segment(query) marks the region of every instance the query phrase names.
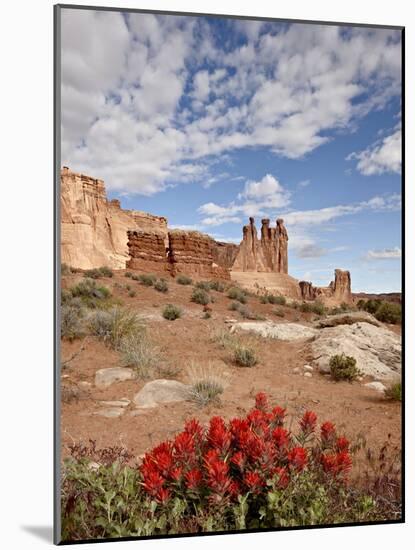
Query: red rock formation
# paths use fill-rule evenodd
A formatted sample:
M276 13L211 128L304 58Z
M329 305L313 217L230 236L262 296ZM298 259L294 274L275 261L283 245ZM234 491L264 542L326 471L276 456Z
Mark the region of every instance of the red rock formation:
M288 273L288 235L282 219L278 219L276 227L270 227L270 219L262 219L261 237L258 241L257 231L254 222L254 218L250 218L250 224L243 227L243 239L240 245L239 250L232 268L233 271L254 272L263 272Z
M213 252L213 259L214 263L218 265L227 269L231 269L233 265L239 250L239 246L235 244L224 242L214 241Z
M144 271L167 271L168 267L166 246L165 248L164 234L160 233L145 231L127 231L128 241L127 245L129 250L130 259L126 262L126 268L133 269Z
M316 297L316 288L314 288L311 282L305 281L300 281L299 283L301 294L301 298L304 300L314 300Z
M352 301L351 284L351 277L349 271L344 271L340 269L335 269L335 279L328 285L332 288L333 294L333 298L340 303L343 302L348 303Z
M190 231L174 230L169 232L169 240L168 259L173 274L180 273L184 273L195 276L206 278L212 277L230 279L229 269L214 262L214 251L216 243L212 238L205 234L195 231Z
M107 265L116 269L123 269L128 258L127 237L127 230L134 230L155 231L162 233L167 241L167 222L166 218L137 211L122 210L118 200L107 201L104 181L74 172L65 167L61 171L61 261L77 268L86 269Z

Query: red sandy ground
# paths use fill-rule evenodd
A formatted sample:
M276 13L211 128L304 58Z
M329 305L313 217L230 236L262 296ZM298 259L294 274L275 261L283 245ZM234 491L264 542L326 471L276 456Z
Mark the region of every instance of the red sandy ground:
M265 391L273 404L279 404L287 408L291 423L306 409L314 410L321 421L328 420L335 422L341 432L352 438L362 433L371 448L379 448L390 433L394 444L400 445L401 403L386 401L381 395L357 382L335 382L316 372L309 378L294 374L292 369L304 366L311 359L307 344L277 341L270 339L256 339L260 362L254 368L240 368L231 363L229 353L212 340L212 332L225 326L224 319L239 318L238 312L227 310L231 300L224 294L213 291L212 319L203 319L203 307L189 301L194 286L182 286L169 279L169 292L164 294L126 278L123 272L117 272L113 278L100 279L100 283L112 288L115 296L121 299L124 305L147 317L147 330L154 338L162 351L165 363L178 369L175 379L186 382L186 365L192 360L205 363L209 361L220 362L230 375L229 383L221 397L221 403L201 408L190 401L160 405L156 408L143 410L136 416L129 415L134 408L132 402L122 417L107 418L90 414L102 408L97 401L104 400L115 400L125 397L132 401L134 396L144 385L146 381L136 380L115 383L106 389L98 389L93 385L95 373L98 369L121 366L120 356L93 337L89 338L85 350L62 371L64 385L76 385L81 381L91 382L90 389L81 389L78 398L62 404L61 415L62 455L68 455L68 444L80 441L96 440L98 447L122 445L137 456L179 431L188 417L196 417L205 424L212 415L221 415L227 418L243 415L254 405L253 396L259 391ZM260 303L257 297L249 297L247 308L275 322L299 321L304 324L310 323L315 315L300 313L292 308ZM163 319L161 315L162 306L168 303L179 305L183 310L183 317L173 322ZM68 359L81 345L78 340L71 343L62 341L62 360ZM80 274L63 277L63 286L70 286L80 279ZM129 297L127 290L113 287L116 282L124 286L128 284L137 292L134 298ZM279 318L272 313L276 308L285 310L285 318ZM399 327L389 327L395 332L399 332Z

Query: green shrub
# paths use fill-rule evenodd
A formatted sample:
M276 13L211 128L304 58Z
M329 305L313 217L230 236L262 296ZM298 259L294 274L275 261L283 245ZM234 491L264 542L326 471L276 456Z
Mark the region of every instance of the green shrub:
M356 365L356 361L355 357L347 356L343 353L340 355L335 355L331 357L329 362L330 372L333 378L338 381L343 380L353 381L361 374Z
M199 281L195 283L195 287L198 289L201 289L207 292L211 289L210 282L208 281Z
M107 266L103 266L98 269L102 277L107 277L112 278L113 276L113 270Z
M110 303L111 293L107 287L102 286L98 286L95 280L87 278L77 284L69 289L73 297L79 297L86 306L90 308L97 308L104 307Z
M232 311L238 311L241 306L238 302L234 301L232 301L229 306L228 309Z
M122 356L122 362L123 366L132 367L135 371L138 377L144 379L151 377L156 370L161 360L161 356L158 349L150 340L146 335L144 331L134 333L122 338L120 345L120 349Z
M370 299L363 303L363 307L362 308L373 315L375 315L377 311L382 303L383 302L379 299Z
M154 283L154 288L158 291L163 293L167 293L168 291L168 285L165 279L161 278Z
M134 297L136 296L136 291L134 290L129 290L128 292L128 296L133 298Z
M132 280L140 282L140 275L136 274L132 274L131 277Z
M312 304L312 312L318 315L323 315L326 313L326 309L323 303L319 301L317 301Z
M212 364L202 365L192 363L188 368L188 375L190 383L187 392L187 396L189 400L193 401L200 406L204 406L212 402L219 402L219 396L223 393L226 381L223 371L219 368Z
M239 306L239 312L244 319L253 320L259 320L257 321L265 320L265 317L260 315L253 312L248 308L243 306Z
M132 278L133 274L131 272L127 271L126 271L124 275L126 278Z
M154 286L152 285L156 282L156 278L155 275L151 274L140 274L138 277L139 282L145 286Z
M288 306L296 310L299 309L300 305L297 301L293 300L295 301L293 301L287 305L290 305Z
M91 269L85 270L83 274L85 278L94 279L98 279L102 276L101 273L98 268L95 268Z
M401 323L401 316L402 314L401 309L401 305L396 303L392 303L384 301L380 305L375 313L375 318L379 321L392 324L397 324Z
M211 317L211 312L207 311L206 311L203 316L204 319L210 319Z
M231 287L228 291L227 295L230 299L239 301L240 303L245 304L247 303L247 299L245 291L237 287Z
M271 294L265 294L260 297L260 302L266 304L264 303L269 303L275 305L284 305L286 304L286 300L284 296L275 295Z
M62 263L61 266L61 276L65 276L70 275L73 273L72 267L65 263Z
M98 337L114 349L119 350L122 342L126 338L134 336L143 332L144 328L143 322L137 314L128 310L119 307L115 307L107 311L98 310L89 318L89 326L91 333Z
M61 308L61 338L71 341L75 339L81 338L85 333L84 319L85 315L84 309L81 307L77 307L73 305L63 305Z
M176 281L178 284L185 285L191 285L193 280L185 275L179 275L178 277L177 275Z
M168 320L173 321L181 317L182 313L182 311L179 307L172 304L167 304L163 309L162 314L164 318Z
M265 304L269 303L268 302L268 295L261 295L259 299L260 303Z
M252 367L256 365L258 361L255 350L254 349L239 342L234 345L233 354L233 358L235 362L238 366L247 367Z
M390 400L397 401L402 401L402 391L401 382L398 382L393 384L386 388L384 392L386 398Z
M192 293L191 297L191 301L198 304L205 305L209 304L211 302L211 298L208 292L207 292L201 288L195 288Z
M221 293L224 291L225 287L224 283L220 282L221 281L211 280L213 281L209 281L209 287L210 289Z

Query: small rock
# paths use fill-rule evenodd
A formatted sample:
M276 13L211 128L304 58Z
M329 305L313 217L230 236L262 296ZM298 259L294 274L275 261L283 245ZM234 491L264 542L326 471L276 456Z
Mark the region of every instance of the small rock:
M129 380L134 378L134 373L132 369L119 367L110 368L102 369L98 370L95 375L95 385L100 388L105 388L109 386L113 383L118 381L122 381Z
M125 409L121 407L112 407L114 408L109 408L100 410L93 413L93 415L106 417L107 418L115 418L121 416L125 411Z
M161 403L184 401L186 399L189 386L175 380L163 379L159 379L147 383L135 396L133 400L137 408L152 408Z
M358 376L360 377L357 377L357 380L361 382L361 380L362 382L364 378L362 376Z
M87 389L91 388L92 387L92 383L87 381L80 381L78 385L82 388Z
M373 381L375 382L372 382L364 384L364 386L382 393L386 390L386 386L382 383L378 381Z
M292 372L295 374L300 374L301 370L300 367L295 367Z
M238 322L238 320L236 319L226 318L224 321L224 323L229 324L233 324Z
M303 369L306 371L311 372L314 370L312 366L310 365L304 365Z
M311 378L312 376L313 375L309 372L305 372L304 375L304 377Z

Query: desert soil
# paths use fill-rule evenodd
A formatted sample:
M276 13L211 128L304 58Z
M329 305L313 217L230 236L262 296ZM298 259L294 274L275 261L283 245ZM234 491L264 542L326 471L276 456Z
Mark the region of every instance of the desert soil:
M400 445L401 403L386 401L381 394L363 385L369 378L359 382L335 382L315 370L310 378L292 372L297 367L301 368L310 362L309 343L303 341L289 342L256 338L256 344L260 362L252 368L241 368L231 362L229 353L211 338L216 330L227 327L226 319L240 319L239 313L228 309L231 300L224 294L213 291L212 318L203 319L203 306L190 302L193 286L182 286L168 278L169 292L164 294L125 277L123 271L119 271L111 278L100 279L100 283L112 289L114 296L122 300L124 306L136 311L145 318L148 332L154 339L162 352L163 366L177 372L171 378L188 383L186 366L192 361L204 364L210 362L222 365L228 374L228 384L221 397L220 403L202 408L189 401L163 404L151 409L142 409L134 416L133 398L146 382L138 379L115 383L105 389L99 389L93 384L97 369L121 366L120 355L93 337L88 337L83 351L62 370L62 385L76 388L77 397L61 404L61 428L62 456L68 455L68 445L74 442L96 440L98 447L123 445L138 457L161 441L171 437L181 429L186 419L194 417L205 423L215 414L228 418L243 415L254 405L253 396L259 391L266 391L272 403L286 407L289 415L288 421L295 423L304 410L311 409L317 413L320 421L329 420L335 422L341 432L352 439L362 433L369 447L377 449L391 433L393 443ZM300 313L292 308L260 303L258 297L249 297L247 308L274 322L299 322L308 326L316 318L314 314ZM112 401L127 397L131 402L123 416L111 418L95 415L102 407L100 401ZM183 317L172 322L163 319L161 312L163 304L174 303L183 309ZM63 362L79 350L82 341L77 340L73 342L62 341L61 355ZM63 287L69 287L80 279L80 275L63 276ZM136 297L129 297L125 287L128 283L136 292ZM284 310L285 318L278 317L272 313L276 308ZM390 326L391 331L399 332L400 328Z

